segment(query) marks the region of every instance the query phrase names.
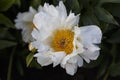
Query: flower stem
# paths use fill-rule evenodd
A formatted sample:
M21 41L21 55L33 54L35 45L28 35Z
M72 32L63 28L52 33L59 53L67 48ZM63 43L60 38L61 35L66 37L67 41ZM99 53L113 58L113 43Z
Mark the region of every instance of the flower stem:
M12 68L13 58L16 48L17 47L14 47L10 56L8 68L7 79L7 80L11 80L11 74Z

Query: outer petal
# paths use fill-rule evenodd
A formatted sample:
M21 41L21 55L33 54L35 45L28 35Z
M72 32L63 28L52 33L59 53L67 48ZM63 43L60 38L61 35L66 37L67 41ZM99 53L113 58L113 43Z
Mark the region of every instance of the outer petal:
M40 31L36 29L33 29L32 33L31 33L33 38L37 40L43 41L49 36L48 31L47 33L43 27L42 27Z
M52 5L50 5L46 3L41 11L34 16L33 22L37 28L38 29L39 29L40 31L41 27L45 27L43 28L45 32L52 32L51 31L52 30L59 25L60 18L59 20L58 15L59 17L57 9ZM54 14L53 15L53 13L54 13ZM48 30L49 30L49 31L48 31Z
M60 24L64 24L65 20L67 16L66 8L65 7L62 1L60 1L59 4L60 5L55 8L57 9L59 13L59 18L61 19L60 23L61 22Z
M68 61L71 62L69 60L76 56L78 54L76 53L72 53L64 57L63 61L62 59L61 65L64 69L65 65L65 63L66 65ZM72 61L73 61L73 60L72 59Z
M77 56L77 62L79 67L83 66L83 59L79 56Z
M62 59L64 58L66 54L63 52L56 52L52 53L52 55L53 67L54 67L61 63Z
M73 15L75 14L70 12L69 16L67 17L66 22L67 27L72 27L78 25L79 19L79 13L77 16Z
M74 75L76 73L77 69L77 65L75 64L71 64L67 63L65 68L67 73L71 75Z
M48 46L43 44L43 43L39 41L35 41L31 43L34 48L38 49L38 52L41 52L39 53L43 52L47 52L49 48Z
M81 27L80 26L81 34L82 35L80 35L83 42L83 44L90 43L95 43L96 44L101 43L102 33L99 27L94 25L89 26Z
M31 7L30 7L28 12L20 13L18 13L17 18L16 20L15 18L15 22L32 22L33 20L34 15L38 12L37 11Z
M97 51L93 52L87 51L82 55L81 55L85 60L88 64L90 61L91 60L96 60L97 59L99 55L99 51Z
M89 63L91 59L92 60L96 60L97 59L99 55L99 51L100 49L96 46L91 44L91 45L88 46L90 47L85 47L85 51L81 54L80 55L84 58L87 63Z
M52 63L51 57L50 57L48 53L44 53L44 54L39 53L34 55L36 58L37 56L37 62L42 66L46 66Z
M34 17L34 16L37 12L34 8L30 7L29 10L29 12L24 13L27 14L23 16L23 20L26 21L32 22Z

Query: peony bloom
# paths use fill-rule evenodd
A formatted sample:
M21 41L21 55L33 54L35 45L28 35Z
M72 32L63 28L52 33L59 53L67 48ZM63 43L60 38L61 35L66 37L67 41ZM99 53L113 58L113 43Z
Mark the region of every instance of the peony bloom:
M36 27L34 25L33 22L34 15L38 12L36 10L31 7L30 7L28 12L18 13L17 18L16 20L15 18L15 25L17 29L21 29L22 31L22 35L23 41L28 43L32 41L33 41L33 39L31 35L31 33L33 29L34 28Z
M95 44L97 44L101 43L101 39L102 35L101 31L99 27L94 25L79 27L78 26L79 19L79 15L80 14L76 15L73 13L71 11L67 17L67 12L65 7L62 1L60 1L58 6L48 5L50 4L45 3L40 12L37 13L34 17L33 22L36 27L32 32L32 36L36 40L32 42L32 46L36 48L38 51L38 53L34 55L37 59L37 62L42 66L46 66L52 64L53 64L53 68L54 67L60 64L62 68L66 69L66 72L71 75L74 75L76 72L78 67L81 67L83 64L83 58L88 64L90 61L91 60L96 60L99 55L99 52L100 48Z

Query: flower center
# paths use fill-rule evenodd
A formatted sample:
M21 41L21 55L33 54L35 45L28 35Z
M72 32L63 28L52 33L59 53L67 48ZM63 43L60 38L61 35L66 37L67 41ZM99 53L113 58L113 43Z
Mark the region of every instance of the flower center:
M72 30L66 29L61 29L63 30L59 30L55 31L54 36L52 42L52 44L51 44L54 50L57 51L64 51L67 53L65 54L70 54L73 50L73 44L74 36L74 32L70 31Z

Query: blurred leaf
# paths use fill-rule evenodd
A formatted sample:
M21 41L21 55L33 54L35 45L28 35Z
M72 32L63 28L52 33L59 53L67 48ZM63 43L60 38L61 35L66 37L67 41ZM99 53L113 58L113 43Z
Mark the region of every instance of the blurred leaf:
M97 75L97 79L98 79L104 75L108 67L108 60L103 59L105 60L101 62L104 62L102 63L101 64L98 71Z
M70 9L71 10L75 13L78 14L80 11L80 6L78 0L66 0L66 3L69 5L67 5Z
M21 76L22 75L23 77L24 73L24 72L22 64L20 60L19 59L16 63L17 69Z
M17 44L16 42L4 40L0 40L0 49L2 49L14 46Z
M120 9L119 11L120 7L120 4L116 4L111 3L103 5L103 7L107 10L114 16L116 16L120 18Z
M0 13L0 24L2 24L6 26L6 27L15 28L14 25L9 18L8 18L4 15Z
M119 25L110 13L103 8L97 7L95 9L95 14L98 18L100 20L107 23L111 23L114 24Z
M33 55L34 55L32 52L30 53L29 54L26 58L26 60L27 68L29 66L33 59Z
M100 0L100 4L107 3L120 3L120 0Z
M110 38L109 37L108 42L113 43L120 43L120 28L119 30L112 34Z
M67 2L65 1L67 0L52 0L54 5L58 5L59 1Z
M21 4L21 0L15 0L15 4L19 6L20 8Z
M14 4L15 0L0 0L0 11L6 11Z
M81 14L81 16L80 21L81 21L83 25L91 25L96 24L94 25L99 25L99 21L98 20L94 14L91 13L93 12L88 11L90 12L88 12Z
M37 9L41 3L41 0L31 0L31 6L32 6Z
M8 28L2 27L0 29L0 39L4 39L7 40L5 39L10 40L15 40L15 36L14 38L13 36L8 30Z
M116 76L120 76L120 63L116 63L118 64L113 64L110 68L110 75L114 77Z

